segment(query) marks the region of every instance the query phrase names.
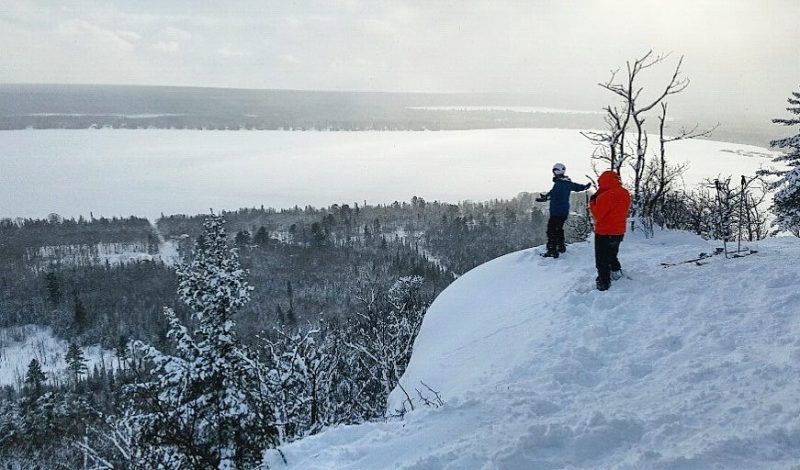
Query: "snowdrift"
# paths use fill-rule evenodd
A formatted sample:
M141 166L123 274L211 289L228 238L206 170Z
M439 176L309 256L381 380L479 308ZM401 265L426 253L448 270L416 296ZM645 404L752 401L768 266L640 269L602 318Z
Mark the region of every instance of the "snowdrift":
M698 264L660 265L689 259L722 245L680 232L659 232L652 240L628 234L619 254L627 277L615 282L607 293L594 290L593 248L590 242L570 245L566 254L557 260L541 258L534 249L513 253L484 264L461 277L437 298L426 316L401 386L413 397L429 393L422 382L439 392L446 405L435 409L419 405L402 420L334 428L282 448L291 469L502 469L617 468L621 469L798 468L800 449L800 240L782 237L748 245L759 253L734 260L718 254ZM287 468L274 450L265 458L271 468ZM399 387L391 396L390 410L400 406L406 395Z

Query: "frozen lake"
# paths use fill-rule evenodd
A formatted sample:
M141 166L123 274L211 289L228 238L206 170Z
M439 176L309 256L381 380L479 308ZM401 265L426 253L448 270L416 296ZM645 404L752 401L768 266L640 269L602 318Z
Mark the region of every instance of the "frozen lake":
M290 207L296 205L325 206L336 203L405 201L416 195L428 200L457 201L514 197L518 192L546 190L550 187L550 166L557 161L565 163L574 181L585 181L584 174L592 174L589 158L594 147L575 130L541 129L511 129L425 132L328 132L145 130L36 130L0 131L0 217L42 217L54 212L66 216L89 215L117 216L189 213L257 206ZM694 184L709 176L752 174L761 166L769 163L766 149L745 145L700 140L673 143L670 150L673 162L691 161L686 183ZM654 137L650 146L658 145Z

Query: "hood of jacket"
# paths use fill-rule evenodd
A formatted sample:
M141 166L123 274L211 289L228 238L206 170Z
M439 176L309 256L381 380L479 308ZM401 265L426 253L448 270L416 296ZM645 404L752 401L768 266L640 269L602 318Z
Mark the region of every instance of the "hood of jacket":
M608 170L601 174L598 180L598 190L605 190L621 186L621 183L619 175L616 172Z

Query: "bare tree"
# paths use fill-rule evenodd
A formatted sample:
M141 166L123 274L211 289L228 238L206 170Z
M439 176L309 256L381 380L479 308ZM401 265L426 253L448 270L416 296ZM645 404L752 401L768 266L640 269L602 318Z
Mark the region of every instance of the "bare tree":
M744 174L741 177L741 188L739 193L740 203L740 218L739 241L745 238L740 226L744 226L748 242L763 239L769 235L768 230L768 212L766 209L765 204L768 194L768 185L764 180L762 176L758 175L747 178Z
M639 183L639 212L645 229L652 234L653 224L665 225L663 219L665 198L668 193L675 190L675 185L689 166L685 163L677 164L670 164L667 159L667 144L678 141L710 136L719 125L706 129L700 129L699 124L695 124L692 128L680 128L674 136L667 136L665 132L665 124L667 120L668 102L660 102L661 111L658 117L659 123L659 147L657 157L646 164Z
M688 87L690 80L682 75L683 55L678 61L666 85L657 90L656 96L644 98L645 87L640 84L643 72L665 61L670 54L655 54L651 50L633 61L627 61L624 75L620 77L620 69L611 72L610 78L598 85L620 98L621 102L618 106L607 105L605 121L608 130L601 132L583 132L585 137L597 145L592 159L607 164L610 169L620 172L627 163L633 171L633 199L632 210L634 215L643 216L652 215L664 201L665 196L686 169L685 165L670 165L667 160L666 144L676 141L709 136L717 126L702 131L697 124L691 129L681 128L675 136L666 136L665 125L667 118L667 97L682 92ZM647 115L659 105L659 148L653 163L648 163L648 132L645 126ZM649 223L651 229L653 221L651 216Z
M646 114L668 96L683 91L689 84L689 79L680 76L683 55L681 56L669 82L655 98L641 103L644 87L637 82L642 72L664 61L669 55L655 55L651 50L638 59L626 62L626 76L621 80L617 80L620 69L612 71L610 78L598 85L621 98L621 107L608 105L605 109L609 130L603 133L584 133L590 140L608 146L607 157L611 169L620 170L624 161L632 155L626 153L626 144L625 139L631 122L636 129L635 142L635 151L636 161L635 166L637 182L641 178L647 146L647 136L644 126Z

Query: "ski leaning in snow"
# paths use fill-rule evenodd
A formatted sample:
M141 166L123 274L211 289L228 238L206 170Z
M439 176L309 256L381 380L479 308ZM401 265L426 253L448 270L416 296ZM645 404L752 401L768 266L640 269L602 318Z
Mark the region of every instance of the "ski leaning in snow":
M660 263L662 267L668 267L677 266L683 264L689 264L694 263L699 266L707 264L707 262L702 262L712 257L725 253L722 248L718 248L712 253L700 252L697 257L687 260L669 263L670 262L664 262ZM730 259L735 258L740 258L758 253L758 250L744 249L737 252L730 252L726 253L726 258Z
M664 267L678 266L678 265L695 263L698 265L702 265L707 263L701 263L701 261L712 257L713 254L702 252L697 257L692 259L671 263L663 262L659 264Z

